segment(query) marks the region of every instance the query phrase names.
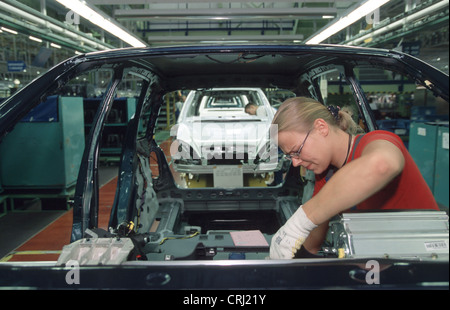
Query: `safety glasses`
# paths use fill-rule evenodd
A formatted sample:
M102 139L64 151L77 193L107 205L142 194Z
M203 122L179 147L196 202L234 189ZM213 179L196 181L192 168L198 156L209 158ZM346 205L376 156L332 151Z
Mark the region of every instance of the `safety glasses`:
M291 160L294 159L299 159L300 157L301 152L309 135L312 130L312 129L308 131L306 136L299 149L297 152L292 152L289 154L285 154L285 157Z

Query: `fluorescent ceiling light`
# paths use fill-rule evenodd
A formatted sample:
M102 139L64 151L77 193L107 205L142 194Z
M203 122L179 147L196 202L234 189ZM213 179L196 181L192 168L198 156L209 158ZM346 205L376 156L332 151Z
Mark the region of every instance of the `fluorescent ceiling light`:
M77 14L88 20L92 23L98 26L127 43L134 47L144 47L147 45L117 25L104 17L100 14L88 6L85 1L73 0L56 0L60 3Z
M2 27L0 28L0 29L7 32L17 35L19 33L16 31L8 28Z
M368 15L386 3L391 0L368 0L345 16L341 18L336 22L329 25L323 30L312 38L305 42L307 44L318 44L345 28L354 23L363 17Z
M61 49L61 46L57 44L53 43L50 43L50 46L58 49Z
M37 38L32 36L29 36L29 39L33 41L35 41L41 43L42 43L42 39Z

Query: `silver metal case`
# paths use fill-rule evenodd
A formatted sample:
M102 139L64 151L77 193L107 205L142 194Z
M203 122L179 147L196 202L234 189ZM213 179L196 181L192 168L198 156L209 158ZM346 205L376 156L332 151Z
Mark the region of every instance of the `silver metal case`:
M426 260L430 259L449 260L449 223L447 214L442 211L396 211L390 212L345 213L330 221L329 239L332 251L338 253L338 257L355 258L371 257L392 258L402 258Z

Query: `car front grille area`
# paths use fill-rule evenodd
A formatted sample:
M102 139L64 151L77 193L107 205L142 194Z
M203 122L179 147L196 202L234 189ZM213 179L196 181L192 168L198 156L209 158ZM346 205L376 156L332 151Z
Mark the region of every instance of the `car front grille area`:
M208 165L236 165L249 163L249 158L248 153L241 154L231 153L225 153L225 152L221 154L214 153L216 154L209 154L211 155L206 157L208 158L212 158L207 160Z

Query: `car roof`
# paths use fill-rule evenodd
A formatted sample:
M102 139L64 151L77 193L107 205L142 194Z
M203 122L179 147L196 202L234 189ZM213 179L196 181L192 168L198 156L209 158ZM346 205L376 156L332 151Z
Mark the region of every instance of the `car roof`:
M43 98L51 94L54 89L75 74L93 68L122 68L126 66L135 67L151 78L157 77L160 81L159 86L166 92L184 89L227 87L238 87L244 85L248 87L274 88L294 90L299 86L300 77L305 76L310 79L324 71L328 65L340 65L351 69L353 65L364 64L382 67L401 73L420 83L447 101L449 100L449 79L448 75L430 66L421 60L400 52L382 49L329 45L293 45L231 45L152 47L142 48L127 48L95 52L75 56L55 66L7 99L0 103L0 137L18 121Z
M253 87L232 87L224 88L226 87L222 87L220 88L216 88L208 89L205 91L218 92L225 91L229 92L238 91L262 91L261 88ZM195 89L194 91L196 91Z
M164 86L167 90L221 87L238 87L244 85L251 87L266 87L293 88L297 85L299 76L315 67L331 64L356 64L361 61L391 68L413 76L418 71L422 74L427 75L427 66L419 60L400 52L383 49L365 48L334 45L293 45L239 45L189 46L149 48L130 48L90 53L78 58L83 61L110 60L122 61L126 59L157 72L164 80ZM426 80L432 78L425 75Z
M145 56L137 61L143 66L147 60L166 81L165 87L169 89L195 88L200 86L209 88L216 87L238 87L244 85L251 87L269 87L292 88L297 83L296 79L314 63L321 63L325 61L332 61L328 55L321 55L297 46L231 46L226 48L214 47L198 47L194 49L189 47L172 48L170 56L165 55L164 49L159 49L161 55L150 55L151 59L145 60Z

